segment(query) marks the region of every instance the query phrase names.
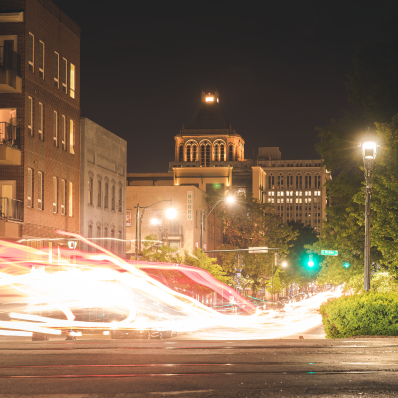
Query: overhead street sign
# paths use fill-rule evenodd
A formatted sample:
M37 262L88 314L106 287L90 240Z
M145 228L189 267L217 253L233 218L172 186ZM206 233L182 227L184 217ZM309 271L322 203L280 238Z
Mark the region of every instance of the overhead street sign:
M336 250L321 250L321 255L337 256L338 256L338 251Z
M257 254L264 253L268 253L268 247L250 247L247 249L249 249L248 253Z

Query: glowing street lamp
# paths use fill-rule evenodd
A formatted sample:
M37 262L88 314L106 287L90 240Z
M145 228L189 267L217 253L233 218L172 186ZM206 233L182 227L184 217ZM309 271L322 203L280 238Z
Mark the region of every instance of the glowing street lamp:
M377 153L377 143L374 141L365 139L361 144L362 150L362 154L364 163L365 175L366 186L365 191L365 232L364 255L364 290L369 292L370 286L370 215L370 205L372 188L371 179L371 172L373 168Z
M286 268L288 264L286 261L283 261L281 265L282 265L283 268Z
M137 209L136 216L136 237L135 254L135 258L138 262L138 257L139 253L141 250L141 224L143 216L147 208L151 207L159 203L164 202L170 202L172 206L172 199L168 200L162 200L151 205L141 208L143 209L141 215L140 214L140 208L139 204L137 204L136 209ZM176 209L172 207L171 207L166 210L165 214L168 219L172 219L176 217L177 213ZM160 230L160 227L158 223L159 228ZM153 224L152 220L151 223Z
M217 205L221 202L233 203L235 200L234 196L230 195L228 196L223 198L217 201L214 205L210 207L205 210L201 210L201 226L200 243L200 247L203 251L203 245L204 225L205 221L209 216ZM207 215L204 214L207 212Z

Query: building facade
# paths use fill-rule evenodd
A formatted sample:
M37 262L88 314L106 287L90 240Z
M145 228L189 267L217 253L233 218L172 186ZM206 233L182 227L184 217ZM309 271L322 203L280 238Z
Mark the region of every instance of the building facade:
M42 247L43 239L60 237L54 231L58 229L79 233L80 151L80 28L49 0L2 0L0 7L0 155L1 217L0 236L5 239L25 239L34 247Z
M207 209L208 205L206 201L207 194L195 186L157 186L129 185L127 189L126 201L127 205L127 225L126 229L127 251L131 256L135 253L136 231L136 210L138 204L140 208L140 241L150 234L156 234L160 243L174 248L182 253L186 250L192 253L199 247L201 228L201 211ZM214 250L222 244L222 223L213 212L204 222L203 242L205 250ZM166 210L171 206L177 210L177 216L170 221L166 216ZM143 212L144 207L148 208Z
M160 186L165 185L177 187L195 187L205 194L216 188L221 196L227 193L238 194L251 194L255 199L272 205L271 209L281 216L284 222L295 221L311 226L320 233L322 220L326 218L325 209L327 204L325 183L331 176L321 165L323 160L282 160L279 148L259 147L256 159L245 159L244 149L245 141L231 126L221 109L219 93L202 93L200 105L189 122L180 131L175 137L175 147L174 160L169 163L168 173L136 173L127 175L127 183L128 187L139 186Z
M81 140L80 197L80 234L85 237L121 256L125 253L124 240L126 236L126 201L127 142L99 125L86 118L81 118L80 123Z

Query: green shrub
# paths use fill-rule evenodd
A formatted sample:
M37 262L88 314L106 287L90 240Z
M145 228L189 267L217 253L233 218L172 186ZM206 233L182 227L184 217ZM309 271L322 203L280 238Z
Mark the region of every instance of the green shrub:
M362 294L339 298L322 305L320 309L327 338L342 338L354 336L371 335L398 336L398 293L382 293L368 292Z

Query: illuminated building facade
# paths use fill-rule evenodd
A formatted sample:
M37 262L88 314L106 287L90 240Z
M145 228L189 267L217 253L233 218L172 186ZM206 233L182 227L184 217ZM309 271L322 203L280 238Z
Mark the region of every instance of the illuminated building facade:
M30 245L41 248L45 239L60 237L54 232L56 228L79 233L80 125L80 28L49 0L7 0L1 2L0 21L0 189L1 198L0 237L4 239L27 239Z
M180 131L175 137L175 149L174 160L169 163L168 173L132 173L127 175L127 202L130 195L134 195L138 187L150 187L155 192L163 186L168 186L171 192L173 187L194 187L204 193L208 193L215 188L222 195L228 192L238 194L250 194L263 203L269 203L275 213L281 216L284 222L294 221L310 225L319 232L322 220L325 219L326 195L324 184L331 176L321 165L323 160L282 160L279 148L259 147L256 159L245 159L244 149L245 141L231 126L221 109L219 93L202 93L200 105L189 122Z
M205 210L208 206L206 200L207 194L193 185L179 186L167 185L163 186L143 185L139 186L127 186L126 204L127 210L126 227L127 251L131 254L135 253L136 225L136 207L138 203L142 211L144 207L149 206L141 219L141 240L151 234L156 234L163 245L172 247L183 254L185 250L192 253L199 247L201 227L201 210ZM205 250L214 250L222 244L222 224L217 215L213 213L205 220L203 240ZM177 211L177 216L170 221L165 215L166 211L171 205L170 200L172 200L172 205ZM150 223L153 219L157 220L156 224Z
M126 205L125 201L126 189L127 142L99 125L86 118L81 118L81 167L80 171L81 177L80 202L80 231L81 235L91 240L95 243L121 256L125 253L124 243L126 226Z

